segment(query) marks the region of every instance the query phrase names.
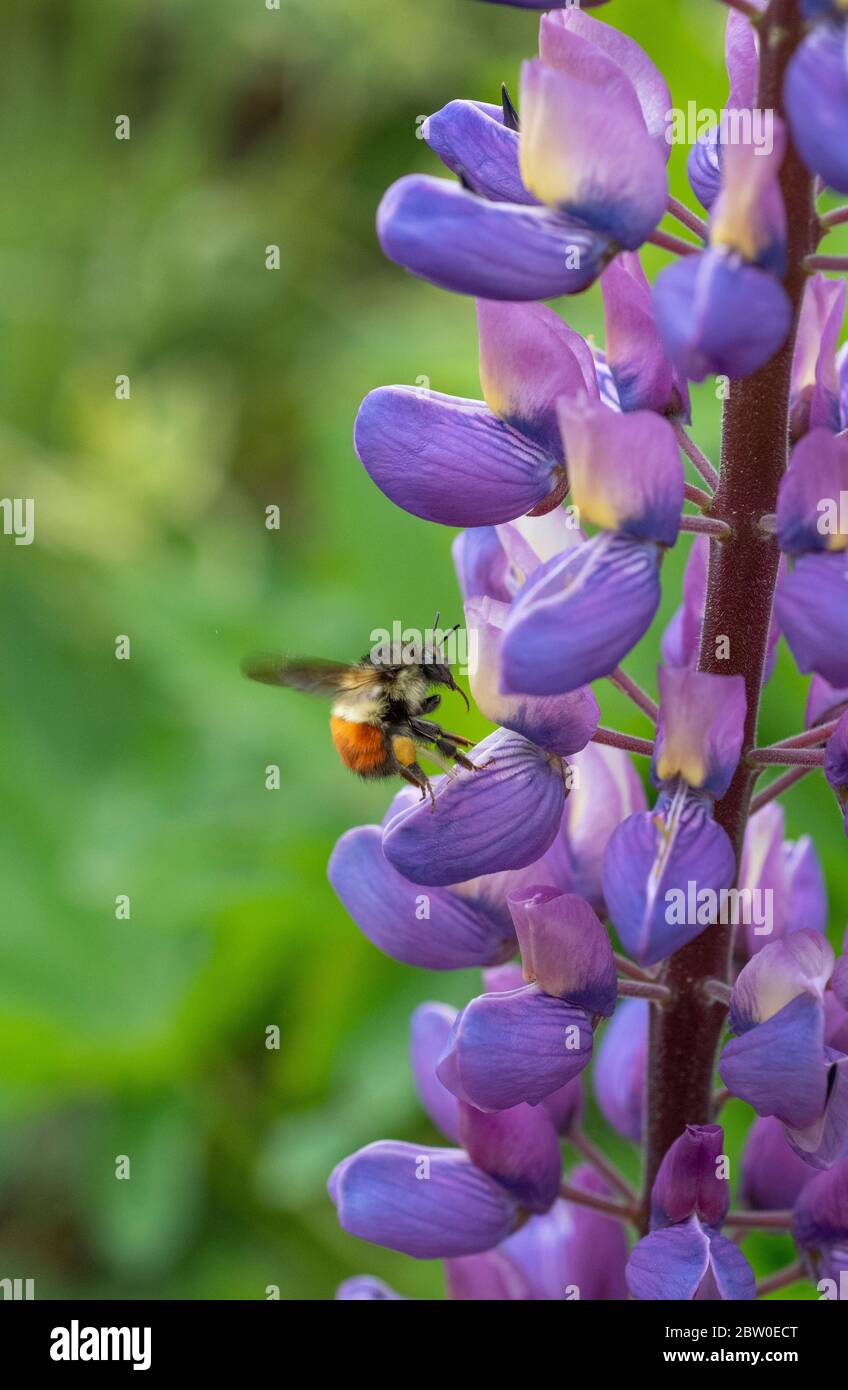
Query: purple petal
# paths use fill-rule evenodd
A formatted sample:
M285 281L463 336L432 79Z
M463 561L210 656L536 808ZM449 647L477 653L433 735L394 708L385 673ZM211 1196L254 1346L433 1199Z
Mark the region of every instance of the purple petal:
M572 790L566 804L561 841L567 864L567 877L570 889L588 901L600 914L605 915L602 884L603 855L612 832L627 816L646 809L647 803L643 785L628 754L619 749L591 743L570 762Z
M694 670L659 668L660 708L652 769L655 782L662 784L680 776L693 789L701 789L720 799L727 791L737 767L742 749L747 701L743 677L715 675Z
M562 764L517 734L500 729L480 743L474 753L475 771L461 771L434 784L435 810L423 801L400 813L384 828L383 850L390 863L407 878L414 874L419 883L445 885L508 869L521 868L536 861L552 843L560 823L566 794Z
M840 429L840 386L837 369L836 356L845 309L846 289L844 280L832 280L820 273L808 279L804 292L793 360L791 391L791 418L793 439L798 439L810 429L823 427L835 432Z
M803 993L794 999L766 1022L731 1040L724 1048L719 1063L719 1072L723 1082L734 1095L748 1102L760 1116L775 1115L787 1125L801 1129L811 1124L823 1113L826 1096L826 1071L823 1047L823 1012L820 1002Z
M704 208L710 210L719 194L721 185L721 150L720 127L715 126L697 138L690 151L687 160L687 174L691 188Z
M810 683L805 714L805 727L810 729L840 715L848 705L848 688L838 689L834 687L822 677L814 675Z
M641 1143L648 1050L649 1004L644 999L624 998L619 1003L613 1017L604 1029L592 1073L595 1094L602 1113L614 1130L623 1137L635 1143Z
M820 1114L806 1127L786 1129L786 1138L794 1152L813 1168L826 1169L848 1154L848 1056L825 1047L822 1069L826 1079L826 1100Z
M559 402L559 418L568 461L572 492L582 520L642 540L673 546L677 537L684 497L684 474L677 442L671 424L647 409L619 415L598 403L577 399Z
M445 1274L447 1297L449 1301L531 1301L534 1296L522 1272L500 1247L480 1254L445 1260ZM503 3L514 3L514 0L502 0Z
M469 672L471 690L475 703L486 718L520 734L541 748L562 757L574 754L586 747L596 730L600 720L600 709L594 694L587 686L563 695L547 696L512 696L501 694L498 682L502 637L509 609L484 597L465 604L466 626L475 656Z
M459 1102L461 1142L473 1162L497 1181L527 1210L538 1213L547 1211L558 1198L562 1169L562 1159L557 1131L545 1107L521 1104L509 1109L487 1114L465 1103Z
M844 136L848 118L848 59L846 53L848 34L844 26L823 24L814 28L803 40L790 60L785 78L783 96L795 147L808 169L820 176L828 186L848 193L848 148Z
M417 1007L411 1018L410 1057L412 1074L419 1097L434 1126L455 1143L459 1143L459 1108L457 1100L442 1084L436 1075L435 1068L457 1016L457 1011L450 1006L438 1003L424 1003Z
M802 1250L819 1250L826 1252L838 1246L843 1253L843 1269L845 1245L848 1240L848 1157L844 1159L828 1171L817 1174L805 1188L799 1199L793 1217L792 1236Z
M836 793L844 792L848 786L848 711L841 716L835 731L826 744L824 768L826 779Z
M549 1115L558 1133L563 1136L568 1136L580 1123L584 1112L583 1080L582 1076L578 1076L542 1099L541 1105Z
M531 441L494 416L484 404L412 387L380 387L367 395L358 412L354 433L355 450L374 483L396 504L416 516L448 525L483 526L512 519L526 512L547 497L555 482L555 461Z
M392 185L381 202L377 217L378 236L385 255L412 273L444 289L488 299L528 301L581 292L597 278L610 252L607 238L548 209L487 201L447 180L411 174Z
M495 527L488 526L465 530L455 537L452 546L452 555L461 593L465 600L477 596L487 596L497 601L510 602L512 595L509 580L509 562Z
M651 1229L687 1221L693 1214L707 1227L718 1228L726 1217L729 1205L729 1181L721 1161L725 1156L723 1129L718 1125L688 1125L678 1139L670 1146L661 1163L652 1190Z
M521 181L518 152L519 134L504 124L502 109L485 103L466 100L453 100L424 121L420 127L421 136L451 171L462 177L465 184L477 194L492 201L518 204L534 202Z
M786 1140L783 1124L773 1116L756 1119L748 1133L742 1157L741 1195L745 1205L754 1210L784 1210L793 1208L800 1193L814 1175L814 1170L797 1155Z
M539 445L547 455L563 462L564 454L555 405L560 397L599 396L592 354L582 337L570 328L554 311L541 304L477 300L481 388L488 407L497 416Z
M795 562L794 567L779 579L775 599L775 611L798 668L803 673L815 672L836 687L848 687L848 554L805 554Z
M670 412L690 419L688 389L684 379L679 378L665 352L654 314L651 290L637 253L623 252L612 261L601 277L604 308L606 360L612 370L621 407L625 411L645 409L663 414Z
M473 999L459 1015L436 1073L452 1094L484 1111L501 1111L525 1102L535 1105L578 1075L590 1060L592 1049L592 1027L586 1012L543 993L531 985L508 993L488 993Z
M588 903L573 894L566 894L555 888L534 887L510 895L509 902L521 951L525 980L536 984L547 994L567 1000L593 1014L612 1015L617 997L616 964L607 932Z
M829 429L819 428L808 432L794 448L788 470L781 481L777 511L777 535L782 550L791 553L824 550L844 550L848 545L848 529L842 530L840 524L840 503L843 496L848 497L848 438L834 435Z
M701 634L706 598L710 544L709 538L704 535L695 535L692 540L683 581L683 602L663 635L662 644L662 655L666 666L675 668L696 667L699 658Z
M773 801L751 816L746 830L739 876L740 894L747 894L750 907L748 918L744 914L744 897L742 919L745 925L744 944L750 956L760 951L768 942L800 929L808 928L822 934L826 928L828 911L826 891L821 867L811 838L805 835L797 842L784 841L784 815L782 807Z
M545 1215L533 1217L503 1244L502 1250L523 1273L534 1299L559 1301L578 1298L582 1301L623 1300L627 1294L624 1274L627 1257L627 1242L621 1223L577 1204L561 1200ZM608 1195L609 1189L591 1170L582 1165L569 1176L572 1184Z
M447 889L436 890L414 884L388 863L383 853L381 827L365 826L349 830L338 842L329 861L328 875L334 890L360 930L379 949L396 960L429 969L456 969L497 963L511 957L516 945L508 928Z
M804 928L793 932L781 940L767 943L758 954L747 963L738 976L734 987L729 1019L731 1029L738 1033L744 1032L771 1018L799 995L805 994L820 1002L834 966L834 952L826 938L816 931Z
M502 647L501 689L512 693L559 694L574 690L610 673L645 634L661 601L656 546L604 532L540 567L518 593L510 611Z
M327 1184L342 1228L350 1234L417 1258L430 1259L474 1254L498 1244L514 1229L518 1219L518 1207L503 1188L474 1166L462 1150L432 1148L395 1141L381 1141L364 1147L338 1164Z
M703 1231L694 1217L691 1222L654 1232L638 1242L631 1253L627 1268L627 1284L634 1297L641 1301L685 1301L709 1299L750 1300L755 1298L755 1281L753 1272L739 1249L731 1242Z
M336 1290L335 1297L336 1301L406 1301L403 1296L397 1293L381 1280L372 1276L361 1275L350 1278L342 1282Z
M588 67L581 63L579 78L535 59L522 65L520 166L524 184L535 197L628 249L635 249L644 242L664 215L668 194L666 154L652 138L644 125L632 85L626 77L613 78L593 59Z
M667 353L680 370L693 381L701 381L711 372L734 378L744 377L759 369L779 350L788 333L792 317L789 299L779 282L767 272L745 264L736 256L711 251L685 256L662 271L654 286L655 312Z
M575 5L544 15L540 24L540 56L544 62L580 80L619 85L624 79L635 94L645 125L667 162L670 152L667 137L667 114L672 104L670 91L664 77L637 43L624 32L588 17Z
M711 210L709 237L711 247L718 251L737 255L750 265L755 265L781 276L785 270L787 228L785 207L779 184L779 173L786 149L786 129L780 118L772 114L772 141L769 149L750 140L730 142L723 146L721 162L722 184L720 194Z
M724 829L714 822L705 801L682 786L673 794L662 794L653 812L630 816L612 835L605 855L603 873L604 893L610 915L625 948L641 964L654 964L694 938L715 921L721 906L721 892L733 883L736 869L733 847Z

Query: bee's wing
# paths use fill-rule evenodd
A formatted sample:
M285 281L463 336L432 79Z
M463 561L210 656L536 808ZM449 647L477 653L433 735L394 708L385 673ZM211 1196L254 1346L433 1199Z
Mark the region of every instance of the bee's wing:
M359 688L375 685L375 673L356 666L317 659L291 660L279 655L262 655L245 660L242 665L243 673L251 679L265 684L286 686L303 692L320 696L331 697L342 691L355 691Z

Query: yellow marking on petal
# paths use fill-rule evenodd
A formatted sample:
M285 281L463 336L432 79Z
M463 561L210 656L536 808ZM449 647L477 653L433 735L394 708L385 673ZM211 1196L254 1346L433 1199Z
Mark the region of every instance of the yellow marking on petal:
M582 520L586 520L607 531L617 531L625 519L619 511L610 497L592 487L588 480L584 482L575 471L572 475L572 495Z
M703 760L699 755L697 749L689 745L685 737L672 737L665 740L662 753L657 760L657 777L663 782L680 775L690 787L699 788L706 779L706 770Z

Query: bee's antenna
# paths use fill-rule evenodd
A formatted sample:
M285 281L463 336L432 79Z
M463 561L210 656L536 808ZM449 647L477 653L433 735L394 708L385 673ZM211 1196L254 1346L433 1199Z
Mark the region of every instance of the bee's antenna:
M438 630L440 619L440 611L437 609L434 621L433 626L434 631Z

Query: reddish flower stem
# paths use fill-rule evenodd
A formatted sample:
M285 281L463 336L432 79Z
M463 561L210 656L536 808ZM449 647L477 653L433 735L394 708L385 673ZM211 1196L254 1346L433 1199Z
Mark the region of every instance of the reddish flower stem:
M619 1220L631 1222L635 1220L635 1209L568 1183L563 1182L560 1188L560 1196L579 1205L585 1206Z
M781 1289L807 1277L807 1271L803 1260L797 1260L777 1271L757 1284L755 1293L758 1298Z
M730 524L723 520L717 518L697 516L691 516L687 514L681 517L680 530L686 532L706 534L725 541L732 533Z
M630 698L633 703L655 723L659 713L657 705L637 683L625 673L621 667L617 667L608 678L615 686Z
M766 658L779 556L775 542L762 535L757 522L764 513L776 511L778 488L787 463L790 377L798 314L806 280L805 259L815 248L819 232L810 177L791 144L779 175L788 217L788 269L784 284L793 308L793 326L781 350L757 373L731 384L724 410L721 475L712 512L731 526L733 535L721 544L712 543L699 669L716 674L742 674L748 696L743 755L731 786L716 806L714 814L740 855L755 774L744 755L755 746L761 686ZM661 979L671 986L674 998L666 1008L651 1010L642 1229L647 1230L651 1187L664 1154L687 1124L705 1124L711 1121L715 1055L726 1014L724 1007L706 998L700 983L709 978L725 981L730 977L732 927L716 923L665 962ZM781 92L787 64L803 33L797 0L771 0L760 22L759 108L782 112ZM722 638L730 638L730 657L722 661L726 648Z
M706 241L707 231L707 224L684 204L675 198L670 196L668 200L668 213L689 230L699 237L702 241Z
M807 272L822 271L833 271L843 273L848 272L848 257L844 256L812 255L805 257L804 266Z
M703 452L688 435L683 425L678 421L671 421L673 429L680 447L695 467L709 487L714 490L718 486L719 480L719 474Z
M764 806L781 795L792 786L816 769L809 767L795 767L782 774L753 798L750 804L750 814L754 814Z
M679 255L697 254L702 248L684 239L669 233L657 229L648 238L649 242L663 249Z
M799 734L795 735L768 746L769 750L777 750L791 748L802 748L815 746L816 744L826 742L835 731L840 719L833 719Z
M569 1136L570 1143L606 1180L626 1201L630 1210L636 1206L637 1195L627 1180L583 1131L579 1130Z
M649 757L653 757L654 745L652 741L628 735L603 727L599 727L592 737L592 741L601 744L618 748L635 754Z
M794 766L814 768L823 766L825 754L824 749L790 747L776 748L766 747L749 750L748 759L749 764L756 767L777 766Z
M822 215L820 219L820 225L823 234L832 228L842 224L848 221L848 205L843 205Z
M791 1210L763 1211L755 1211L742 1210L729 1212L724 1225L728 1227L734 1227L738 1229L754 1229L788 1231L791 1227L793 1214Z

